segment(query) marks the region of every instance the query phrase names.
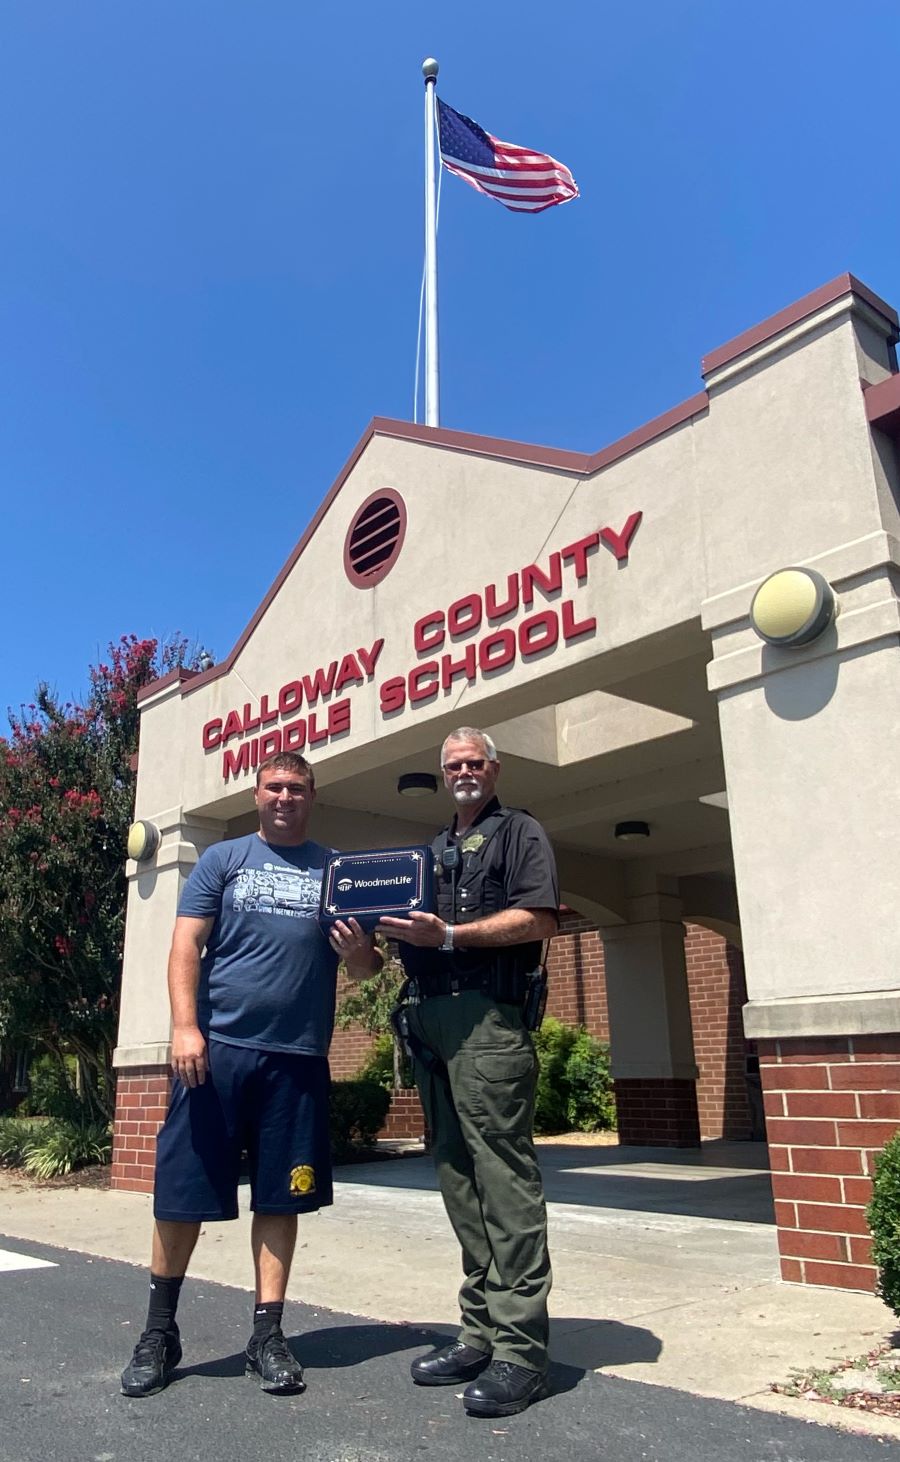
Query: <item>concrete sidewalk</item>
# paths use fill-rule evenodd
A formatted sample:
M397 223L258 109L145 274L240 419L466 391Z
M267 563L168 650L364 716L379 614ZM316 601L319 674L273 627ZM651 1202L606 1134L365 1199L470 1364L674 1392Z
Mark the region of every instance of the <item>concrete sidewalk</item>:
M900 1438L900 1424L889 1419L776 1396L768 1388L791 1374L870 1351L897 1328L890 1310L872 1296L780 1282L765 1150L760 1144L707 1144L701 1153L553 1144L539 1147L546 1184L555 1279L551 1302L553 1359L564 1364L758 1406ZM290 1296L312 1306L432 1329L456 1325L459 1254L440 1201L428 1156L338 1168L334 1207L302 1221ZM38 1188L7 1173L0 1188L0 1233L146 1266L152 1201L146 1196L74 1187ZM207 1226L190 1272L197 1278L252 1288L246 1214L237 1223ZM135 1276L135 1314L140 1317L145 1298L143 1280Z

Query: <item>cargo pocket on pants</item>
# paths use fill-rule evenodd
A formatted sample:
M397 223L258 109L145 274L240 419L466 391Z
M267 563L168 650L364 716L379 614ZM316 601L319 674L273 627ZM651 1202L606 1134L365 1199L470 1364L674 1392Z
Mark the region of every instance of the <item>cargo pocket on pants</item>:
M536 1073L536 1059L532 1051L519 1049L512 1051L488 1051L472 1055L473 1084L472 1101L473 1110L477 1110L484 1123L484 1131L503 1133L525 1130L530 1136Z

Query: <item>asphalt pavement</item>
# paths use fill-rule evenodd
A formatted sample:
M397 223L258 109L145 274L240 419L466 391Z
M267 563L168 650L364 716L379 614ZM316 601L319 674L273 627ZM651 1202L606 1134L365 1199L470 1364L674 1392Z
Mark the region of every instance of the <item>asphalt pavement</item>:
M898 1442L857 1435L730 1402L602 1374L572 1364L554 1364L551 1396L515 1418L484 1420L466 1417L454 1388L416 1388L407 1376L411 1358L454 1333L446 1324L381 1322L289 1301L284 1328L306 1372L308 1390L298 1397L267 1396L243 1371L243 1349L249 1329L251 1297L245 1289L188 1277L179 1314L186 1356L167 1390L143 1401L121 1397L118 1377L140 1329L147 1295L144 1267L0 1235L0 1462L159 1462L159 1458L219 1459L223 1462L417 1462L426 1452L439 1459L487 1462L563 1462L605 1458L620 1462L878 1462L900 1454ZM48 1267L18 1267L37 1258ZM402 1266L393 1277L398 1289L403 1283Z

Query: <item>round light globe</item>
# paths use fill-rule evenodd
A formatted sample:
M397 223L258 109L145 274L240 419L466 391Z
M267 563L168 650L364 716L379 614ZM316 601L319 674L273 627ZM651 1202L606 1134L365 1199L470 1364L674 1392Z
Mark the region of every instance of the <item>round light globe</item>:
M837 602L833 590L821 574L812 569L792 567L778 571L767 578L756 591L750 609L750 619L756 633L769 644L781 647L798 647L809 643L823 633L835 617Z
M128 856L138 862L148 861L154 854L159 845L160 837L158 828L150 822L143 820L139 820L130 825L127 840L127 850Z

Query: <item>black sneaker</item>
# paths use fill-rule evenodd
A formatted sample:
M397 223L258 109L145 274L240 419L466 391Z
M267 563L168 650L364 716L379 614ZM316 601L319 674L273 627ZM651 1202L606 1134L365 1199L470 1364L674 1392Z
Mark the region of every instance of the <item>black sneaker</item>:
M261 1387L266 1392L278 1394L300 1393L305 1389L302 1368L291 1352L280 1328L275 1328L259 1341L252 1335L247 1345L245 1375L259 1375Z
M548 1393L546 1378L543 1373L501 1360L495 1360L463 1392L464 1407L469 1414L493 1417L512 1415L524 1410L533 1402L543 1399Z
M165 1388L182 1357L182 1350L177 1326L174 1331L163 1334L159 1332L145 1332L139 1339L130 1362L121 1375L121 1391L125 1396L140 1397L152 1395Z

